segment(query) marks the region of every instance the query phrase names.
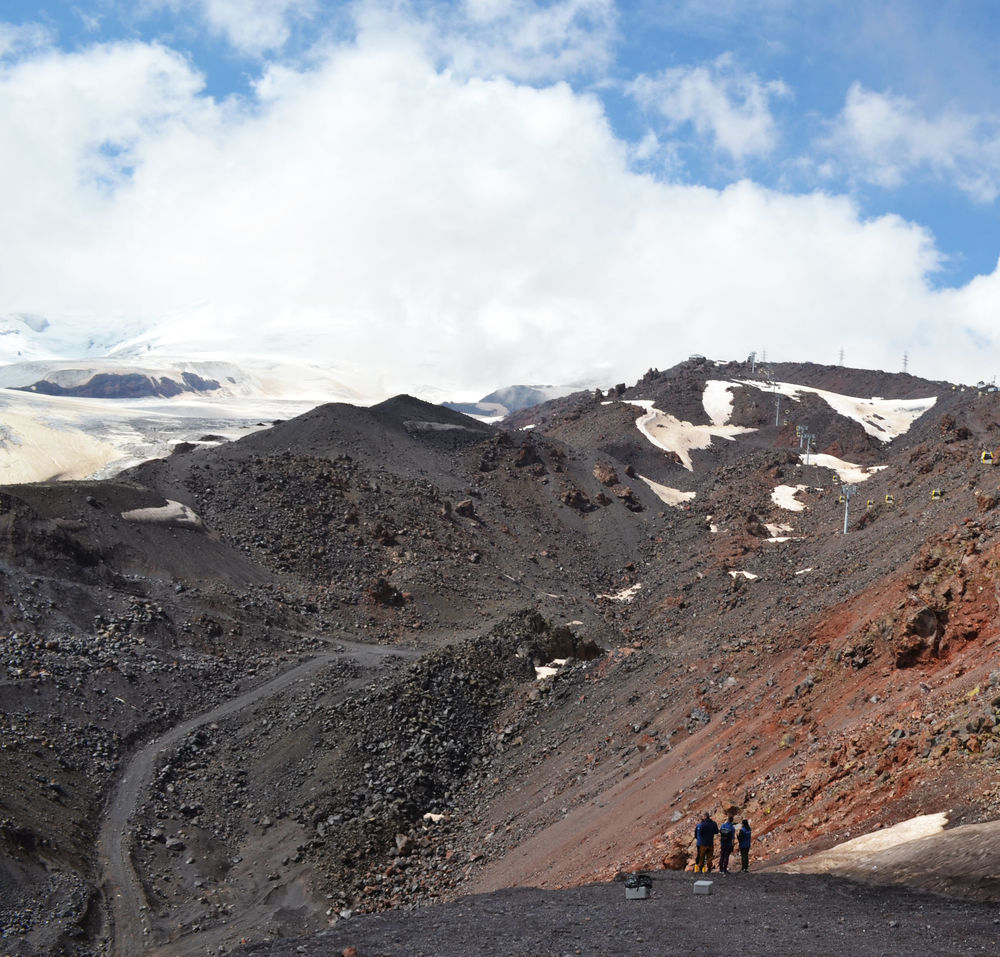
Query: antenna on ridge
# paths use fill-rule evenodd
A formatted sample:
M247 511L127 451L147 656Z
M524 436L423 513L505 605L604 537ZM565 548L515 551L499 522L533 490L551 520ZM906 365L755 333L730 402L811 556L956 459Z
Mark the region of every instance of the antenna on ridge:
M908 353L904 351L903 358L903 366L902 371L906 374L908 367Z
M844 365L845 357L845 353L842 347L839 352L839 364L842 368Z

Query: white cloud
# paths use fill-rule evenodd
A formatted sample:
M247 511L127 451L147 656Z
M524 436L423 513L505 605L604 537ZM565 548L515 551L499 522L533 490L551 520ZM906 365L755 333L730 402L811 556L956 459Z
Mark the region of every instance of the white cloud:
M45 222L61 222L64 231L73 229L72 216L83 202L88 213L102 191L118 182L134 151L141 149L163 124L183 114L196 115L208 104L197 97L203 82L182 56L157 45L126 43L92 47L84 52L68 54L51 51L0 69L0 195L5 195L5 215L8 227L23 229L29 237ZM33 190L24 190L25 183L35 184Z
M195 8L213 33L225 38L234 48L243 53L256 56L283 48L291 33L289 22L296 17L309 17L316 11L316 0L144 0L147 8L167 7L175 11Z
M52 36L49 30L40 24L32 23L17 25L0 22L0 59L44 47L50 44L52 40Z
M782 81L763 82L755 74L738 71L731 56L723 55L707 65L666 69L654 77L642 75L630 84L629 91L645 108L654 110L665 117L673 131L689 123L700 136L712 140L716 148L727 153L738 162L751 156L768 154L776 147L778 132L770 109L771 99L787 97L790 91Z
M843 110L835 122L833 132L821 145L858 177L887 188L898 187L915 173L926 173L948 181L981 202L992 202L1000 192L1000 118L959 112L943 113L935 118L922 115L916 105L905 97L871 91L855 82L848 92Z
M96 46L74 54L48 52L0 69L0 313L28 313L99 329L111 322L145 323L159 350L306 355L313 361L380 369L389 390L432 384L489 389L500 383L575 380L590 373L609 384L695 351L726 358L766 348L770 356L832 362L842 346L855 361L895 368L908 350L911 370L970 378L962 329L989 336L986 305L997 279L949 297L927 289L938 256L926 232L896 217L866 220L849 200L824 195L790 196L743 181L723 190L665 184L632 171L629 147L612 134L599 100L560 83L542 88L440 68L440 39L419 24L393 30L385 21L345 43L316 49L310 68L272 67L262 77L253 100L216 102L202 92L202 79L184 58L158 45Z
M347 8L363 29L369 32L418 32L437 58L464 75L501 75L534 82L601 71L611 62L616 20L615 0L459 0L455 3L429 4L416 0L357 0ZM196 10L209 28L240 52L251 56L280 53L290 38L294 21L314 17L320 8L320 0L143 0L147 9ZM329 25L330 10L323 11Z
M557 0L550 2L535 0L463 0L457 15L445 6L433 13L436 29L430 40L438 45L440 57L453 69L465 76L501 75L514 79L535 82L600 73L612 62L612 49L616 36L616 10L613 0ZM398 19L399 11L394 7L391 14Z

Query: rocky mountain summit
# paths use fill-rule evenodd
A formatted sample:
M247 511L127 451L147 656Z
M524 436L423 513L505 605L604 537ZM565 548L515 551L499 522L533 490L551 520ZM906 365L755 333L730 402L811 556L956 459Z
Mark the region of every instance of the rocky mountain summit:
M625 871L655 872L665 893L688 863L692 828L700 811L732 809L754 822L754 866L797 871L892 883L971 900L998 900L995 820L1000 819L998 607L1000 395L880 372L798 364L758 367L696 359L639 380L522 409L495 426L404 396L370 408L331 404L231 443L184 448L107 480L14 485L0 489L0 634L4 652L0 691L0 924L7 953L49 955L341 952L360 913L383 912L398 937L409 909L483 893L505 908L507 889L604 887ZM946 829L878 851L814 857L860 835L938 814ZM295 947L269 942L326 933ZM951 842L934 867L936 840Z

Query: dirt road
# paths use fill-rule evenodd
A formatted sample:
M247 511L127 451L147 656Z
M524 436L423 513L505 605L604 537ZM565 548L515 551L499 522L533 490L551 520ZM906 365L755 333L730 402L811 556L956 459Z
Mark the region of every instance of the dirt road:
M107 806L101 826L98 853L101 874L99 883L110 928L110 939L107 952L114 957L135 957L147 953L168 955L188 953L193 945L190 938L180 945L166 945L153 939L153 927L141 882L131 860L132 820L150 785L158 757L176 747L188 734L200 727L223 719L280 693L296 683L307 680L332 663L348 659L370 668L391 657L413 657L416 653L393 648L338 641L338 650L318 655L291 668L272 679L217 706L177 725L136 752L126 766ZM341 690L345 696L372 680L367 672L364 677L351 682ZM212 941L200 939L196 951L201 954ZM230 926L225 931L226 938L231 938L234 929ZM198 938L212 937L210 931Z

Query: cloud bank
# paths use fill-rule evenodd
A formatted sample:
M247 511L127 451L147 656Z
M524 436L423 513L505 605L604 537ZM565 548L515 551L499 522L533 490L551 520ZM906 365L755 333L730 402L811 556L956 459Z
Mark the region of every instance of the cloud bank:
M38 47L0 63L1 312L44 316L54 323L128 332L135 348L177 354L258 352L377 370L386 391L436 386L473 392L512 382L618 381L698 352L725 359L767 349L768 356L834 363L843 348L849 363L899 370L904 352L917 373L967 381L993 374L996 274L957 290L935 291L931 282L941 258L928 231L897 216L866 217L852 198L817 191L794 194L742 179L718 190L636 170L636 146L615 135L598 94L557 77L599 71L614 37L614 8L603 0L575 0L549 5L468 0L446 25L412 11L361 6L351 35L324 37L297 61L264 60L250 95L212 98L191 60L161 42L100 43L71 52ZM690 124L733 160L769 153L778 136L768 104L791 93L784 84L741 73L725 59L650 76L632 87L670 126ZM914 161L946 166L970 131L933 128L926 136L864 119L880 106L861 88L851 91L838 134L878 177ZM310 15L309 3L257 1L254 16L241 21L223 0L205 0L203 14L242 51L280 46L291 19ZM881 108L905 114L906 104L886 101ZM939 152L911 145L943 141Z

